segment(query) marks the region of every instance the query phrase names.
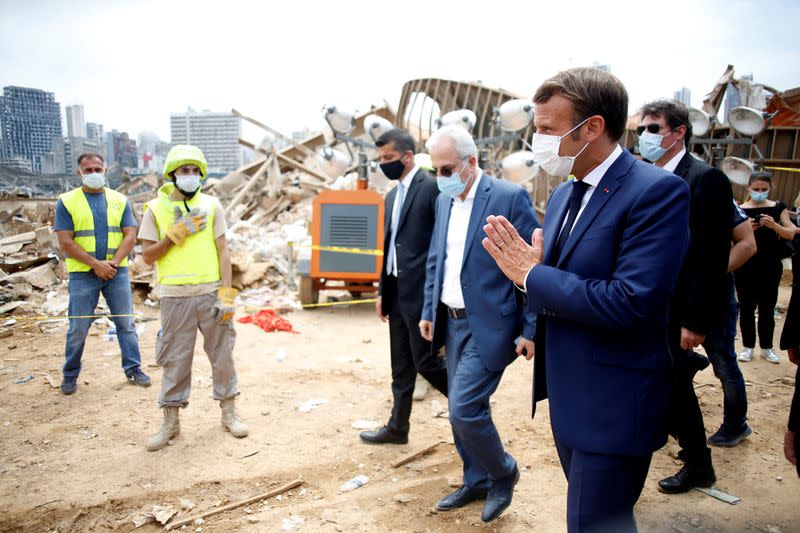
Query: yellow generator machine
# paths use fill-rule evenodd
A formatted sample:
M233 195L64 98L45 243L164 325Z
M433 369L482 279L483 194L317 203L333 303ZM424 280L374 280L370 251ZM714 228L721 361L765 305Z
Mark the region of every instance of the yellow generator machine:
M334 289L348 290L354 297L376 291L382 268L384 232L384 199L378 192L362 189L358 190L324 190L313 199L312 225L311 229L312 245L310 261L300 261L298 265L300 301L304 305L318 303L319 290Z

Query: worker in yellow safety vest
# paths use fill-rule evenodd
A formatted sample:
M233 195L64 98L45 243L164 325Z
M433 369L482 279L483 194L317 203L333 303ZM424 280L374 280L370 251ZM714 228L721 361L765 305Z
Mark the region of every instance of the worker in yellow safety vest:
M180 432L178 409L187 407L191 385L191 372L196 336L199 328L204 338L203 347L211 363L214 399L220 401L222 427L237 437L246 437L249 431L236 412L235 397L239 394L233 356L236 333L233 325L234 303L238 291L231 287L231 264L225 235L226 225L223 209L218 199L199 191L207 177L207 163L201 149L188 145L176 145L167 154L163 173L166 183L159 189L157 198L147 202L138 236L142 242L144 262L156 265L161 301L161 326L156 345L156 363L164 369L159 404L164 413L164 423L159 432L148 441L147 449L153 451L163 448Z
M82 186L60 195L56 207L55 228L60 248L65 255L69 279L69 328L67 334L61 393L71 396L76 390L86 338L95 317L95 309L102 292L111 313L121 351L122 368L130 383L144 387L151 386L151 379L141 371L141 358L133 315L132 295L128 272L128 257L136 241L136 222L129 202L123 194L106 187L105 164L101 155L94 153L84 153L78 159L77 174L81 177Z

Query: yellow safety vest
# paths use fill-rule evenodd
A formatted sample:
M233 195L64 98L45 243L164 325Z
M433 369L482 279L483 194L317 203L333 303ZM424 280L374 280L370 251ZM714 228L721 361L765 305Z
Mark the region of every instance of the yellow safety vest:
M93 255L96 249L93 214L82 188L80 187L58 196L73 219L73 240L86 252ZM110 188L104 188L107 205L107 220L108 230L106 260L112 260L123 239L122 230L120 226L127 201L126 196ZM91 270L90 266L75 259L67 257L66 264L68 272L87 272ZM129 264L126 256L118 266L124 267Z
M214 219L217 202L213 197L199 192L191 199L187 201L190 209L199 208L207 214L207 223L205 229L198 233L191 235L179 246L171 246L165 254L156 261L159 285L195 285L220 281L219 259L214 236ZM175 189L174 183L168 183L160 187L157 198L146 203L145 209L151 209L155 217L161 240L166 236L166 229L175 223L175 206L180 207L182 214L186 213L183 201L173 201L168 197Z

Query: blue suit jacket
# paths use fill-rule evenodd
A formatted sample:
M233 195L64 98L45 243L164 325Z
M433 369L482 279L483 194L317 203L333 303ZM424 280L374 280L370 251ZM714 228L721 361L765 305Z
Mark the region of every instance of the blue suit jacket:
M555 189L549 200L544 226L544 262L531 270L526 281L529 309L545 317L544 338L537 334L534 370L534 402L549 395L551 423L555 437L567 447L594 453L633 455L648 455L665 444L667 437L666 419L671 361L667 340L668 302L689 243L689 190L683 179L652 165L637 161L625 150L604 175L571 232L556 267L547 266L567 209L571 186L568 181Z
M529 195L520 186L482 174L478 183L468 226L461 275L461 283L468 322L482 362L491 371L501 371L516 358L514 341L519 335L532 340L535 329L535 314L525 308L522 296L511 281L506 278L481 243L486 234L483 229L488 215L504 215L515 227L524 239L530 240L534 227L538 227ZM452 198L440 194L436 206L436 218L427 263L424 306L421 319L434 322L434 351L443 344L445 321L436 316L442 288L447 235Z

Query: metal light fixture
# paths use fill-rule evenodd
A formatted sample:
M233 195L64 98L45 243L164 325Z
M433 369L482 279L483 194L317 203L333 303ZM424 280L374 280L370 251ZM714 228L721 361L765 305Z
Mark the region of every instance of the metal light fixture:
M701 109L693 108L689 108L689 121L692 127L692 131L693 135L698 137L706 135L711 129L713 121L713 117Z
M365 117L363 124L364 129L369 135L373 142L376 142L379 137L384 133L394 128L394 125L388 120L377 115L372 114Z
M323 172L332 178L337 178L343 175L352 162L352 158L340 151L329 147L318 149L316 155L317 162Z
M749 160L737 157L730 156L724 158L721 163L720 167L732 183L740 185L747 186L751 175L755 172L756 168L755 164Z
M355 118L354 113L340 110L335 106L325 106L323 109L323 116L330 127L337 133L346 134L353 130L355 126Z
M508 155L501 161L500 166L502 170L503 178L514 183L521 184L530 181L539 171L539 166L535 163L533 151L518 151Z
M758 110L754 108L743 106L733 107L729 113L727 118L728 122L734 129L738 133L745 136L755 136L761 133L765 129L767 125L765 121L766 118L771 118L770 114Z
M513 132L521 130L525 128L530 124L534 117L533 105L530 100L522 99L514 99L505 102L498 108L498 113L501 129L507 132Z
M435 121L438 128L451 125L457 125L470 132L471 132L477 122L477 116L472 110L466 109L459 109L447 113Z

